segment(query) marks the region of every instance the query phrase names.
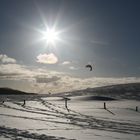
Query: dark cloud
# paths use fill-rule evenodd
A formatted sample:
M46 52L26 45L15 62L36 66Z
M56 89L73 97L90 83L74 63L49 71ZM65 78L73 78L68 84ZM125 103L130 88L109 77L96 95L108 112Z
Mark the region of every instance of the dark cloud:
M13 76L20 75L16 73L1 73L0 71L0 77L6 77L7 78Z

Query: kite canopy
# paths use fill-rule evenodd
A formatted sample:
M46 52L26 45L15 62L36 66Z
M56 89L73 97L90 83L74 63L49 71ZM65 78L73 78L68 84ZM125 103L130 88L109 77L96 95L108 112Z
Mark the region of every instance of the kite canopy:
M91 69L89 70L92 71L92 66L89 64L84 67Z

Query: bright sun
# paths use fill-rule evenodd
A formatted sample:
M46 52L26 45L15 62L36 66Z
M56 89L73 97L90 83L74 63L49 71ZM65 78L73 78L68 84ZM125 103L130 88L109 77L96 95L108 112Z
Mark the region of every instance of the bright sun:
M48 28L46 32L43 33L44 38L47 42L47 44L55 44L55 41L58 40L58 34L55 30L55 29Z

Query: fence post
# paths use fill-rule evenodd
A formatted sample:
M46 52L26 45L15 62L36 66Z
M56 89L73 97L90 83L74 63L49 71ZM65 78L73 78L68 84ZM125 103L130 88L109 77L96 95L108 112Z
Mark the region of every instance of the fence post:
M24 99L24 102L22 106L25 106L25 102L26 103Z
M138 106L136 106L136 113L138 110Z
M106 103L104 101L104 109L106 109Z

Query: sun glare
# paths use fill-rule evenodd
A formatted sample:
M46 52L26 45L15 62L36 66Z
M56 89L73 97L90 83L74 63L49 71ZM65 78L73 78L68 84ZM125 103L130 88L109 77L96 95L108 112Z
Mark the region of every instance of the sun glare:
M58 39L58 35L56 31L53 29L48 28L46 32L43 33L44 37L44 38L47 42L47 44L54 44L57 39Z

